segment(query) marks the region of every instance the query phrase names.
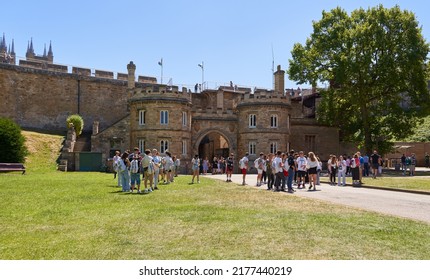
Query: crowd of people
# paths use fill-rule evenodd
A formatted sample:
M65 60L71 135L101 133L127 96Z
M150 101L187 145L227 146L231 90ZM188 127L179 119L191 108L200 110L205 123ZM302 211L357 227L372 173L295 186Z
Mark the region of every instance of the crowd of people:
M303 189L316 190L316 186L320 184L320 176L323 169L323 163L320 158L311 151L307 155L302 151L296 152L292 150L288 153L284 153L280 151L275 154L268 154L260 153L258 158L254 160L253 165L257 170L257 188L267 183L267 190L294 192L293 186L297 186L297 189ZM330 155L327 161L326 169L329 175L330 185L346 186L346 176L352 176L353 184L360 184L363 176L369 176L370 170L374 179L381 173L382 163L382 158L375 150L371 156L363 156L358 152L351 156L343 155ZM251 166L249 163L248 154L239 160L239 168L243 177L242 185L246 185L246 175Z
M122 187L122 192L134 192L141 193L141 178L142 176L144 186L143 193L148 193L158 189L158 185L162 182L168 184L174 181L174 177L177 176L180 164L180 159L175 156L172 156L170 152L166 151L166 156L162 158L156 149L151 150L146 149L142 155L138 148L134 148L134 152L127 151L121 154L119 151L116 151L113 161L114 178L118 178L118 186Z

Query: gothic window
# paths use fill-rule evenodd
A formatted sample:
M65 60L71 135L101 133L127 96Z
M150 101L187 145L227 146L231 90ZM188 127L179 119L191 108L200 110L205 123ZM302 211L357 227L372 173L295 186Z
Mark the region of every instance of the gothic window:
M166 140L161 140L160 143L160 153L162 153L162 154L166 152L169 148L169 142Z
M271 115L270 120L270 127L273 128L277 128L278 126L278 116L276 115Z
M160 124L162 124L167 125L168 123L168 115L169 115L167 110L163 110L161 111L160 112Z
M146 111L144 110L139 110L139 125L145 125L146 121Z
M256 126L256 115L254 114L250 114L249 117L249 127L251 128L255 128Z
M256 153L256 142L249 142L249 146L248 153L251 155L255 155Z

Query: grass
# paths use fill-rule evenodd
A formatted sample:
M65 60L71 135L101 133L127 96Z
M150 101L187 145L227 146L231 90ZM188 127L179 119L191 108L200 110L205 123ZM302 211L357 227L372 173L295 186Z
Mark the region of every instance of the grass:
M0 174L0 222L2 226L0 233L0 259L213 259L430 259L430 225L406 219L388 216L295 196L288 196L201 177L201 183L190 185L190 176L179 176L173 184L161 186L159 191L146 195L123 193L118 188L112 174L73 172L64 173L51 170L51 162L43 172L29 167L26 176L16 173ZM29 156L40 158L37 152Z
M412 190L416 190L426 192L430 192L430 171L417 171L415 176L403 176L401 172L387 169L383 171L383 175L373 180L372 176L367 177L363 177L362 180L364 186L371 186L384 187L394 189ZM346 181L347 185L352 183L352 178L347 176ZM322 177L322 182L329 182L329 177ZM336 181L337 183L337 176Z

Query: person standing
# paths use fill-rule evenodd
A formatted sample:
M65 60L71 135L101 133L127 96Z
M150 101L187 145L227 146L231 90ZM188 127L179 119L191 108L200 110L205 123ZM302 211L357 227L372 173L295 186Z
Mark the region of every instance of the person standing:
M304 152L300 150L299 155L299 156L296 161L298 173L297 175L298 187L297 187L298 189L305 188L305 178L307 170L306 168L307 166L307 160L304 156ZM299 186L302 184L302 187Z
M249 160L248 159L249 154L247 152L244 157L239 161L239 165L241 170L241 172L243 176L243 180L242 185L246 185L245 179L246 181L246 176L248 168L248 164Z
M154 173L154 165L152 156L150 156L151 152L148 148L145 151L145 155L142 160L142 167L144 174L144 186L145 188L144 193L152 192L152 188ZM149 182L149 189L148 186L148 180Z
M295 152L294 150L290 150L289 156L287 158L288 170L287 186L289 194L294 192L292 185L293 185L293 178L295 177L296 169L296 164L294 156Z
M369 156L366 154L363 158L363 176L368 177L369 175Z
M417 162L415 153L412 153L411 158L410 172L410 176L414 176L415 174L415 170L416 164Z
M203 172L204 175L206 175L208 170L209 164L209 162L206 156L202 162Z
M330 183L332 186L336 185L336 178L337 164L337 160L335 155L331 155L331 157L328 162L328 168L330 175Z
M345 186L346 184L346 170L347 168L346 161L342 155L339 156L338 165L338 186ZM341 178L342 180L342 185L341 182Z
M140 162L138 154L133 154L133 157L130 163L130 174L131 188L131 192L135 191L134 190L136 185L137 185L137 192L140 193L140 186L141 182L140 177Z
M174 163L171 156L172 156L170 152L168 151L166 151L166 155L164 159L165 161L164 169L165 171L165 177L166 184L171 184L169 183L173 181L172 169L174 168Z
M262 178L264 162L263 156L264 158L264 153L261 152L259 155L259 159L258 157L254 162L255 167L257 170L257 181L256 186L259 187L260 187L262 182Z
M227 177L226 182L232 182L231 178L233 170L234 159L234 155L232 152L229 157L226 160L226 175Z
M314 153L313 152L309 152L308 154L307 167L309 178L309 190L313 189L311 188L313 187L315 191L316 190L317 176L317 171L319 163Z
M352 176L353 185L358 184L359 184L360 180L359 171L359 161L358 154L356 153L351 160L350 166L351 170Z
M161 162L161 158L159 155L158 151L155 149L153 149L152 152L152 158L154 169L153 183L155 191L156 190L158 190L158 185L159 177Z
M277 192L281 190L281 184L284 179L283 169L282 152L278 150L275 158L272 163L272 168L274 169L275 175L275 182L274 187L275 185L274 191L278 191Z
M379 154L378 154L376 150L374 150L373 153L370 158L372 166L373 178L374 179L376 179L378 173L379 167L381 163L381 158Z
M117 178L117 183L119 188L121 185L120 178L121 177L117 176L119 165L119 160L121 159L120 152L121 151L115 151L115 156L113 158L113 163L114 179Z
M119 161L119 166L118 171L120 178L122 189L123 192L127 192L130 191L130 176L129 172L130 162L128 158L129 154L126 152L125 151L122 155L120 160Z
M265 161L266 167L266 172L268 180L267 183L267 190L272 190L273 188L275 177L274 173L274 169L272 167L272 163L274 156L274 154L270 153L266 162Z
M192 169L193 173L192 182L191 182L193 185L195 177L197 177L197 183L200 183L199 178L200 164L200 160L198 155L195 155L193 159L192 160Z
M425 154L425 166L426 168L430 168L430 157L427 151Z
M401 170L403 171L403 175L405 175L406 169L406 158L405 154L402 154L401 161Z

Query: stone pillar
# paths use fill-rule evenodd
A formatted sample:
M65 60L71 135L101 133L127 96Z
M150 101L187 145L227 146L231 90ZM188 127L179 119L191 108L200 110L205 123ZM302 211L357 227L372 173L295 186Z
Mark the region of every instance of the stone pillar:
M276 94L278 94L283 95L285 88L284 82L285 72L284 70L281 70L281 66L279 64L277 67L277 71L274 73L275 77L275 88L274 90Z
M127 65L128 75L128 89L134 89L135 87L135 75L136 65L132 62L134 61L129 61L131 62Z

